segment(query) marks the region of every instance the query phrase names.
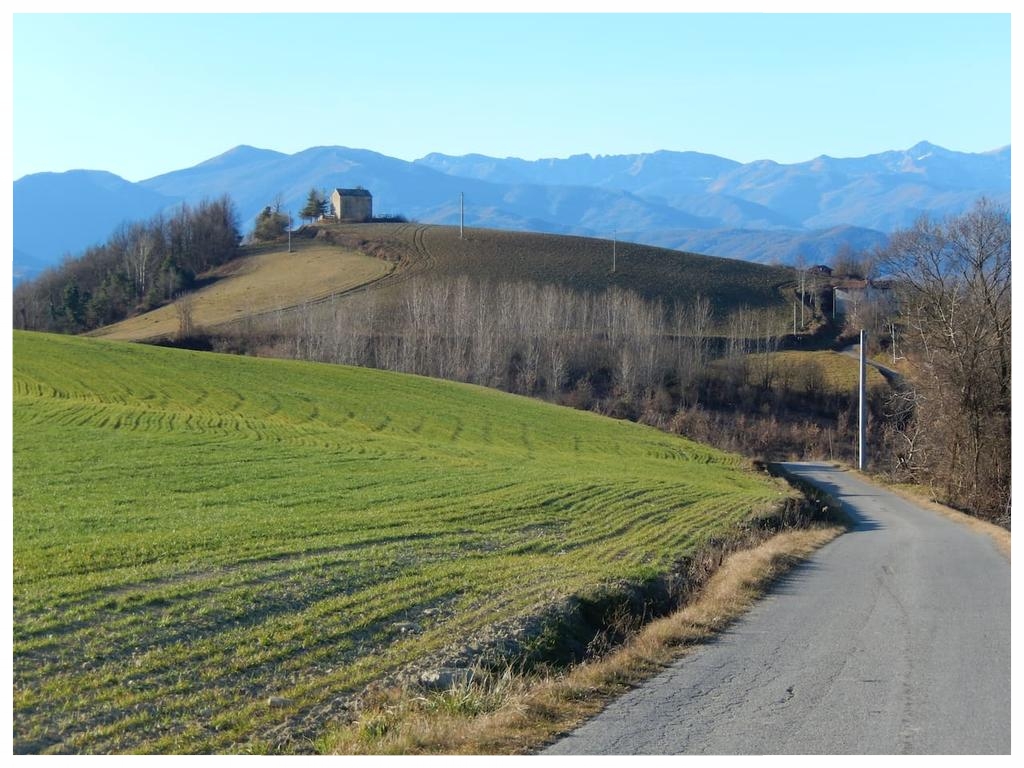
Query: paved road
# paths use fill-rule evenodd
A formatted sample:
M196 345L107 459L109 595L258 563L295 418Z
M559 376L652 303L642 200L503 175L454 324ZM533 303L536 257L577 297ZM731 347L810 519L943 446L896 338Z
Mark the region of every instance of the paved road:
M613 702L604 713L547 749L550 754L885 754L1010 753L1010 565L989 538L825 464L799 463L784 466L839 498L855 522L853 530L827 545L778 584L770 594L720 638L679 662L655 679Z
M895 387L902 381L903 375L898 371L885 365L870 359L865 360L866 365L874 368L879 371L890 384ZM853 358L859 361L860 353L860 343L850 345L840 351L840 354Z

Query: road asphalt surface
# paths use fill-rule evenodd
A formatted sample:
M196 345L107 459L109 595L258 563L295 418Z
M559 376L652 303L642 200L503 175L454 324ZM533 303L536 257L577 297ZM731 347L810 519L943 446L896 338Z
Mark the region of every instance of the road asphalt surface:
M767 596L727 631L648 682L611 703L604 712L545 750L545 754L1010 754L1010 563L989 538L827 464L789 463L786 469L826 491L842 503L854 526L780 580Z

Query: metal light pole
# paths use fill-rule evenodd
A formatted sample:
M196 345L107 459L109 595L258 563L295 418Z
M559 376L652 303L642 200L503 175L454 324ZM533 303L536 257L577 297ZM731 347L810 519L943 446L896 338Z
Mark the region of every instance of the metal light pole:
M867 336L866 331L862 329L860 335L859 380L859 431L858 469L863 471L867 464L867 408L866 385L866 346Z

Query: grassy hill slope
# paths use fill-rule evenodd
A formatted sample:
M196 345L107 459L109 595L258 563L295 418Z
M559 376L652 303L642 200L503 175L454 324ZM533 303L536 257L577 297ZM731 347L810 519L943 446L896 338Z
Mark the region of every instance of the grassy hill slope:
M745 358L746 382L752 384L769 380L775 388L786 386L796 389L810 389L822 395L855 397L859 384L859 365L856 358L833 351L826 350L804 351L791 350L781 352L752 354ZM866 370L868 391L883 393L889 390L889 386L882 374L870 365ZM735 363L736 359L723 359L712 362L711 368L720 371L726 370Z
M337 701L421 656L469 643L478 631L499 619L533 614L553 601L620 579L639 580L668 571L675 560L781 498L783 487L746 470L737 458L652 429L475 387L363 369L216 355L84 339L15 332L13 434L14 748L16 752L191 752L266 750L338 713Z
M393 270L393 265L354 250L313 242L297 242L292 253L282 246L251 250L249 255L226 264L207 276L208 285L190 294L188 299L193 327L208 328L252 315L284 308L338 294L381 278ZM103 328L89 335L112 339L138 340L173 336L179 332L181 320L177 302Z

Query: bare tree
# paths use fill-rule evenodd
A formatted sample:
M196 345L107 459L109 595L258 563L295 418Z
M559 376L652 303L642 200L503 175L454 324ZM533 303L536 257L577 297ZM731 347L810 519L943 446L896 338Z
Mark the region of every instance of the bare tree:
M869 279L874 276L877 256L866 252L857 252L847 243L842 243L837 249L832 258L832 268L834 277L846 277L858 279Z
M193 298L191 294L185 294L180 297L175 304L175 308L178 324L177 338L179 341L187 339L194 334L194 315Z
M905 328L904 348L913 365L912 379L915 407L916 446L929 475L942 480L947 498L953 503L990 517L1008 517L1010 500L1010 417L1011 327L1010 222L1008 210L982 199L968 213L938 223L922 217L911 229L894 233L883 266L895 277L899 292L900 318Z

